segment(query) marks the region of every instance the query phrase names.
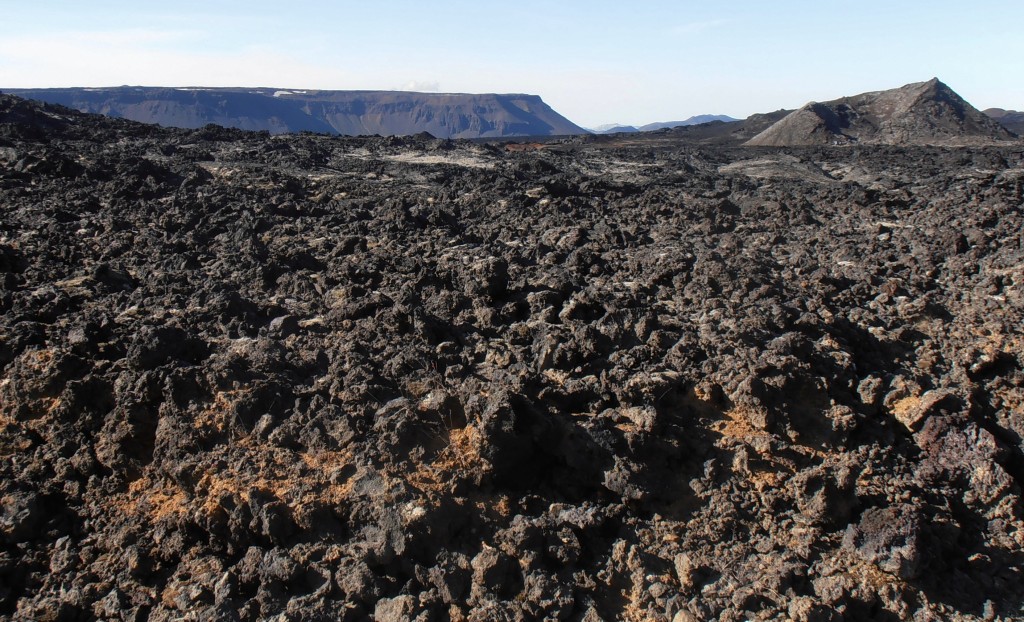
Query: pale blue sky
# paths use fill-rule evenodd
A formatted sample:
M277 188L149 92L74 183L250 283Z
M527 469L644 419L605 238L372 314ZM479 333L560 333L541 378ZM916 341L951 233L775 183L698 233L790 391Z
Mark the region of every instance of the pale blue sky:
M401 89L452 92L522 92L538 94L569 119L586 126L615 122L635 124L682 119L697 114L727 114L738 117L939 77L976 106L1024 109L1024 0L997 0L909 2L866 0L846 3L798 0L711 2L642 0L631 3L521 0L501 3L456 0L448 2L182 1L155 3L96 1L0 2L0 87L25 87L143 85L178 86L258 86L335 89Z

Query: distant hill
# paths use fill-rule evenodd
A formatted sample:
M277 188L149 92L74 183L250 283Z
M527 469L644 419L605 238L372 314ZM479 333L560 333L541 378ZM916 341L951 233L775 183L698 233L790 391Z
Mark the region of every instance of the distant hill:
M660 122L647 124L639 127L638 131L655 131L667 128L671 128L709 123L714 121L733 122L740 120L726 115L720 115L704 114L691 117L682 121Z
M733 121L714 121L693 125L683 125L656 131L654 134L662 134L682 140L705 144L736 145L744 143L793 111L789 110L780 110L774 112L758 114L754 114L743 120Z
M81 111L172 127L195 128L213 124L250 130L265 130L277 134L307 131L348 135L409 135L426 132L440 138L462 138L569 135L588 133L553 110L538 96L519 94L443 94L388 91L303 91L286 89L117 87L110 88L4 89L9 94L62 105Z
M628 125L616 124L609 124L596 127L591 129L594 133L603 134L626 133L647 132L680 127L709 123L718 121L723 122L734 122L739 120L725 115L715 115L705 114L691 117L682 121L660 122L652 123L637 127Z
M1006 110L999 108L990 108L983 111L983 113L999 122L1001 125L1019 136L1024 136L1024 112L1012 110Z
M633 126L629 126L619 123L610 123L588 128L591 132L600 134L601 133L608 133L612 132L618 128L630 128L635 131L637 129Z
M633 133L639 132L641 130L634 126L614 124L606 124L592 129L593 132L599 134Z
M986 144L1015 140L1015 136L998 123L973 107L937 78L926 82L914 83L895 89L867 93L822 103L812 102L786 116L745 143L751 146L790 146L858 143L900 145L957 145Z

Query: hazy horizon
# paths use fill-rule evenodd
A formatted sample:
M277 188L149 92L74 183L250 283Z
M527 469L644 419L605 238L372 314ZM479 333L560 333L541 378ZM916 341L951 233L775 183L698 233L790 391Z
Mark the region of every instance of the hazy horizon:
M1016 27L1024 17L1024 3L981 1L966 11L961 3L935 2L922 9L869 0L850 9L804 1L770 5L747 1L712 6L694 2L642 2L627 10L607 1L550 4L527 0L505 7L461 0L436 6L400 1L377 6L355 3L291 2L286 13L270 2L178 3L171 7L153 7L114 1L79 4L61 0L44 5L11 5L0 28L0 88L107 87L122 85L182 87L262 87L288 89L363 90L535 94L572 121L587 128L613 123L637 126L707 114L723 114L737 118L938 77L978 108L1024 109L1024 41Z

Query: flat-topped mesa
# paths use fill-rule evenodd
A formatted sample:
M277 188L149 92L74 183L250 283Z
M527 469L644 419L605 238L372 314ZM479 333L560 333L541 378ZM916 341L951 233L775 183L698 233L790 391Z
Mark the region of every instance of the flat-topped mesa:
M909 84L897 89L870 92L826 102L811 102L788 115L748 141L747 146L805 146L854 143L897 145L979 145L1014 141L1017 137L990 117L979 111L937 78L928 81Z
M410 135L426 132L440 138L573 135L588 133L555 111L538 96L523 94L451 94L390 91L329 91L259 88L175 88L126 86L113 88L12 89L5 91L22 97L60 104L81 111L172 127L197 128L210 123L249 130L267 130L274 134L295 133L304 131L348 135Z

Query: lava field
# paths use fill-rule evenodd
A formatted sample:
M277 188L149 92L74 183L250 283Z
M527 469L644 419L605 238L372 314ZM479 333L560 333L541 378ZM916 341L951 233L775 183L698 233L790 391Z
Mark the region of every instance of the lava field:
M530 143L252 133L214 127L174 130L85 115L3 96L0 110L0 620L417 620L731 621L1006 620L1024 619L1024 147L926 147L748 148L687 143L671 133Z

